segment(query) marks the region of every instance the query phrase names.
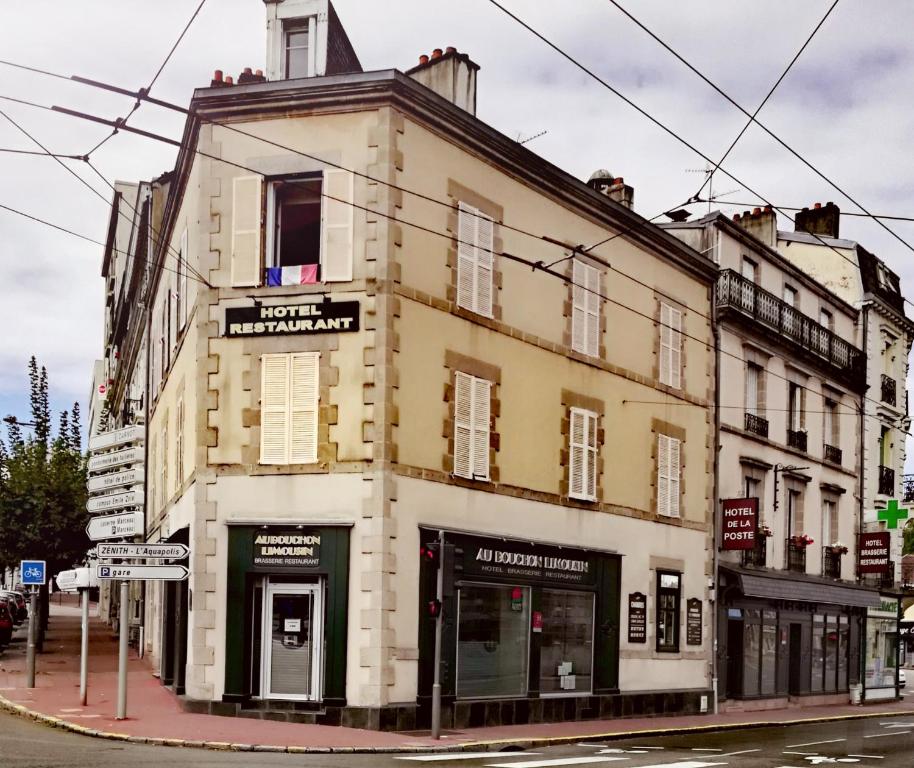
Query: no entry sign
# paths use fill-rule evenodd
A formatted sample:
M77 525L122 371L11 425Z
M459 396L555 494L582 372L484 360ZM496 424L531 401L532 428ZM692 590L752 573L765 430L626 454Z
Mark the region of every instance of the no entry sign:
M722 501L722 550L746 550L754 548L757 534L759 500L755 498L743 498L739 499L726 499Z

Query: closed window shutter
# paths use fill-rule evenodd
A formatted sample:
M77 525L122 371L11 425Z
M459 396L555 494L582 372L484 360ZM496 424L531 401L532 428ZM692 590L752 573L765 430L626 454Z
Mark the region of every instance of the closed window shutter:
M476 242L477 262L476 289L476 312L487 317L493 317L493 275L494 223L492 219L484 214L477 212L476 223Z
M255 286L260 284L261 272L261 233L262 179L259 175L233 178L232 215L231 271L231 284L236 287Z
M178 487L183 484L184 474L184 403L183 398L178 400L176 410L176 423L175 427L176 431L176 470L175 474Z
M680 486L680 443L678 439L663 435L658 435L658 514L671 517L678 517L680 513L679 508Z
M597 475L598 471L597 464L598 453L597 438L597 416L593 413L588 413L586 419L587 423L586 442L586 461L585 466L587 470L587 480L585 490L589 499L596 500Z
M291 354L291 390L290 395L291 409L290 453L289 464L312 463L317 461L318 427L318 410L319 392L318 388L319 354L315 353Z
M597 448L597 416L593 412L572 408L570 412L569 459L569 495L574 498L592 500L596 498Z
M750 363L747 367L746 392L746 412L752 415L758 415L758 379L759 369Z
M587 266L585 271L587 282L586 303L587 325L587 353L592 356L599 356L600 316L601 298L599 294L599 270L591 266Z
M289 406L290 362L288 355L262 355L261 418L261 464L287 464L290 420Z
M476 312L475 295L476 250L475 245L475 219L476 209L460 201L458 210L457 283L457 306Z
M660 333L660 383L679 389L681 385L681 350L682 338L681 333L682 313L669 305L661 302L660 320L661 324Z
M179 329L184 329L187 319L189 313L187 304L188 300L188 233L186 228L181 235L180 244L180 250L181 260L178 266L177 286L178 304L178 325Z
M351 281L353 277L353 235L354 213L352 204L354 200L354 178L351 172L338 169L325 169L323 175L323 193L321 208L322 227L321 232L321 258L322 278L323 282L338 281Z
M587 354L587 324L586 281L586 265L575 259L573 263L572 290L572 349L583 354Z
M668 438L669 442L669 491L670 495L669 504L669 515L673 517L680 517L680 441L675 438Z
M490 411L490 382L483 379L473 378L473 412L472 416L473 426L473 449L472 470L475 478L488 480L489 476Z
M455 412L454 435L454 474L463 477L471 477L472 468L471 464L472 424L472 401L473 377L461 372L457 372L455 378Z

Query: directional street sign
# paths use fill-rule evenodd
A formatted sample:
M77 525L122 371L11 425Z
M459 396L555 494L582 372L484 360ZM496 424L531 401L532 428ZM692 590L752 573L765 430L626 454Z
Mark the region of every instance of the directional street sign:
M22 560L20 566L21 581L24 586L40 586L46 584L46 562L43 560Z
M111 511L130 507L141 506L144 504L144 491L143 486L138 486L129 490L90 498L85 505L88 512L100 512Z
M74 569L63 571L58 574L55 579L58 589L65 592L74 592L79 590L97 586L97 581L94 569L87 567L82 567Z
M181 565L97 565L97 578L103 580L149 580L182 581L187 579L189 572L185 566Z
M133 447L107 453L100 454L90 457L88 464L88 471L91 473L131 464L138 464L143 462L144 456L144 447Z
M86 532L91 541L102 541L108 539L131 537L143 533L144 523L144 516L142 511L137 510L118 514L92 518L86 526Z
M136 425L99 434L89 438L88 447L91 452L107 449L117 446L142 441L145 435L145 428L141 425Z
M143 467L135 467L112 473L97 475L90 477L87 483L87 489L90 493L95 492L109 491L122 487L126 487L142 483L144 478Z
M122 543L110 543L97 545L97 554L100 559L123 558L134 558L149 559L153 558L174 560L183 559L189 554L189 548L185 544L157 543L142 543L138 544Z

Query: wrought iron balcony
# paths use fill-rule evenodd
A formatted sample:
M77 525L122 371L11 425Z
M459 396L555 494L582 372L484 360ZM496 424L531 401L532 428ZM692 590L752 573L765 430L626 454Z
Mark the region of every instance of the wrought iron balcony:
M840 465L842 461L843 454L841 449L835 446L824 444L824 459L829 462Z
M768 437L768 429L769 425L767 419L761 417L757 415L747 412L745 415L745 430L766 438Z
M893 496L895 491L895 474L894 469L880 465L878 468L878 493L882 495Z
M914 501L914 474L906 474L902 476L902 487L903 501L906 503Z
M765 567L767 564L767 537L756 532L755 543L753 549L742 550L741 563L744 566L750 566Z
M751 320L754 326L781 342L792 346L805 354L805 359L811 362L817 361L836 379L857 391L865 389L865 358L863 352L822 325L808 317L773 294L763 289L737 272L727 269L719 274L716 293L717 309L720 316L731 314Z
M823 547L822 564L823 562L823 576L826 578L837 579L841 579L841 558L843 553L841 551L829 546Z
M797 542L792 538L788 538L785 543L786 563L788 570L802 573L806 573L806 546Z
M805 452L807 451L807 432L802 430L795 430L787 429L787 445L798 450Z
M881 401L891 405L896 405L896 380L885 374L882 374L881 379Z
M893 561L889 561L888 570L883 574L863 574L863 583L867 586L877 589L893 589L895 581L894 578L895 567Z

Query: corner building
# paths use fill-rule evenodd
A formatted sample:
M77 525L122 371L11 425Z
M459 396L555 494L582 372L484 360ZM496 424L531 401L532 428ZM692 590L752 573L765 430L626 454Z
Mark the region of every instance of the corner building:
M712 262L631 211L632 189L605 171L583 184L475 117L476 66L464 53L438 51L412 71L362 72L327 2L269 3L270 80L254 74L195 91L161 225L150 321L148 537L189 541L190 589L151 587L147 592L147 647L188 707L207 711L391 729L428 726L433 669L434 621L426 614L436 578L419 549L441 535L456 548L445 578L455 586L443 606L443 718L445 727L700 711L710 698L713 456L711 291L717 271ZM299 62L290 34L304 28L316 44ZM591 252L573 248L619 235ZM547 233L558 245L518 232ZM172 260L181 252L192 272ZM282 69L303 66L290 80ZM531 266L558 261L549 272Z

